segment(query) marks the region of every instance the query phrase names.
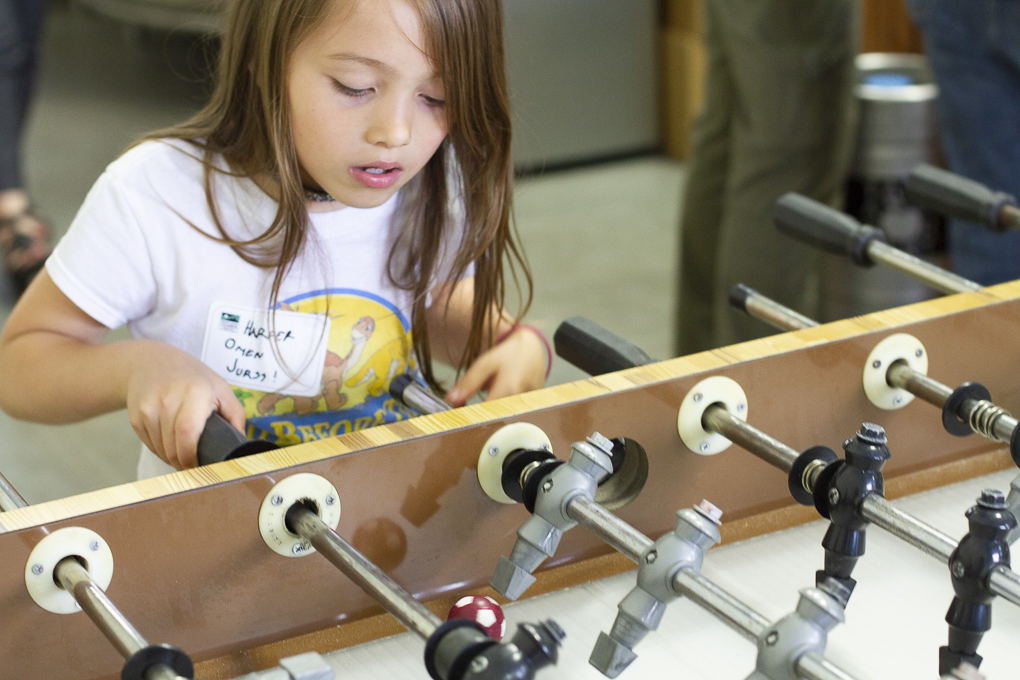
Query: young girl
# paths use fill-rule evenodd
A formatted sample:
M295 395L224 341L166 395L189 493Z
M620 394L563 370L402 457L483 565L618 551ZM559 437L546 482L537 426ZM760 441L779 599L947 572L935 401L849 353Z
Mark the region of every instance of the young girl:
M531 280L508 223L511 186L510 125L503 63L501 9L499 0L235 0L229 11L215 93L206 108L180 127L154 134L112 163L91 191L70 230L11 315L0 337L0 407L14 417L52 423L73 422L126 406L133 427L147 449L178 470L196 465L195 445L209 414L216 411L248 435L293 444L400 419L406 415L387 395L388 382L399 373L418 370L434 386L433 357L467 370L446 396L456 406L486 388L490 399L543 386L549 351L543 336L504 313L504 263L516 285L523 271L522 307L529 304ZM128 323L134 340L102 345L107 330ZM171 469L143 450L140 477Z

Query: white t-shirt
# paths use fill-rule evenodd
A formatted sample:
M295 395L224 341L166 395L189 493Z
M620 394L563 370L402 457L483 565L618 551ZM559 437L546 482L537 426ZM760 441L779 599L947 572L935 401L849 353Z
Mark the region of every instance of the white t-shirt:
M278 312L267 314L274 271L249 265L228 246L205 235L218 236L205 196L201 150L181 141L152 141L139 145L111 164L93 187L70 228L46 263L47 271L60 290L83 311L110 329L127 324L133 337L157 340L177 347L205 362L232 385L248 416L248 436L294 444L397 420L413 415L387 395L390 380L400 373L417 370L411 334L411 295L391 285L385 267L400 225L395 213L399 194L375 209L349 208L310 214L309 241L280 288ZM251 180L214 173L214 194L221 223L229 236L244 241L268 230L278 205ZM140 478L172 470L146 450L139 465ZM275 351L268 335L277 337Z

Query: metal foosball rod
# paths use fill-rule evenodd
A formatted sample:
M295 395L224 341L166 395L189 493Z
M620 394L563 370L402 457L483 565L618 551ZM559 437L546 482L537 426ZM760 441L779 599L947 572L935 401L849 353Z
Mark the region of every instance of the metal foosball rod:
M948 293L961 293L982 290L981 286L888 245L881 230L860 223L852 217L799 194L789 193L778 199L773 211L774 222L780 231L829 252L849 257L859 265L870 266L879 261L936 289ZM963 436L976 432L993 441L1009 442L1014 461L1020 467L1020 436L1017 429L1018 421L993 403L987 390L979 384L966 383L954 390L931 379L902 362L889 364L885 380L889 386L903 389L943 409L943 424L952 435ZM926 202L936 209L951 215L980 222L997 230L1020 222L1020 214L1015 198L1007 194L993 192L976 183L929 166L919 166L911 175L912 197L923 206ZM779 313L760 317L768 323L785 323L790 321ZM1010 497L1015 510L1020 511L1020 487L1014 487ZM771 310L782 306L772 303Z
M910 276L943 293L951 294L979 291L982 286L911 255L886 243L884 234L880 229L862 224L854 218L807 197L791 192L779 198L773 210L773 219L780 232L796 238L827 252L849 257L858 265L869 267L878 263Z
M499 503L524 502L533 516L520 530L510 558L502 557L490 584L498 593L516 601L535 580L531 572L555 552L563 532L578 524L633 561L650 569L656 559L647 560L657 544L595 501L595 490L623 465L627 450L625 442L611 441L596 432L587 441L573 445L570 461L565 465L551 454L551 444L540 429L522 423L503 428L487 441L479 458L479 480L485 492ZM686 552L672 561L659 560L657 571L678 569L674 586L676 593L664 593L638 605L640 612L626 617L626 623L613 629L615 635L621 628L628 631L624 641L602 634L589 662L609 677L617 677L636 657L631 648L646 634L657 627L666 603L683 593L755 643L770 622L703 578L699 572L704 548L718 542L717 510L706 501L697 510L703 517L686 510L680 513L670 541L684 545ZM406 374L392 381L389 394L399 401L424 413L434 413L451 408ZM812 659L803 662L812 674L802 677L819 680L845 677L826 673L829 669L828 661ZM639 472L638 484L643 484L645 477Z
M541 430L526 423L516 423L498 430L486 443L479 456L478 475L484 492L499 503L523 503L533 515L522 525L509 558L501 557L490 585L510 600L519 598L536 579L531 573L546 559L553 556L564 533L579 524L638 565L637 586L620 603L618 616L609 634L601 633L588 662L605 675L615 679L637 658L632 648L651 631L656 629L668 604L684 595L760 647L754 679L765 680L794 677L810 680L846 680L849 676L822 656L828 631L843 620L842 586L832 581L803 591L796 612L774 624L700 574L705 549L718 542L720 511L707 502L679 512L673 529L655 542L619 518L595 499L599 484L615 473L631 479L635 449L628 454L625 440L610 440L596 433L583 442L573 443L567 463L552 456L550 441ZM635 492L634 488L615 487L622 497ZM619 496L606 501L616 505Z
M874 524L949 566L956 595L945 618L950 625L949 644L940 648L940 673L945 673L964 661L977 666L981 660L977 648L983 635L991 626L991 603L996 595L1020 607L1020 577L1011 570L1007 537L1018 525L1001 492L985 490L975 506L968 510L969 532L959 543L910 514L896 508L884 497L880 470L884 460L876 455L869 460L864 450L885 447L884 431L877 426L865 423L855 439L845 442L846 462L818 457L812 448L800 453L751 426L720 405L708 405L701 420L705 431L719 434L788 474L791 488L798 484L809 494L820 513L832 521L822 544L826 549L824 572L844 579L852 590L851 570L864 548L864 531L868 524Z
M774 301L742 283L738 283L731 290L729 294L729 301L732 306L759 320L775 328L786 331L800 330L808 328L817 327L819 323L797 312Z
M107 586L112 575L113 561L109 548L98 534L78 527L69 527L49 534L32 550L26 570L26 584L32 597L41 606L55 613L74 613L79 607L126 661L121 674L122 680L190 680L194 678L194 666L188 655L178 648L165 644L151 645L117 608L105 593L101 579ZM0 508L5 511L28 507L28 503L4 477L0 474ZM95 579L87 567L91 561L103 575Z
M641 557L652 550L654 542L618 518L592 498L582 493L573 495L565 507L569 521L583 526L616 550L638 564L652 564ZM755 643L770 622L717 587L691 567L679 569L675 577L675 588ZM531 442L538 449L528 456L525 449L510 449L498 462L501 486L509 485L511 494L523 496L525 485L542 482L542 476L533 476L542 461L553 462L547 441ZM508 599L516 600L535 580L530 573L548 554L516 546L510 560L502 558L492 586ZM407 373L391 381L390 394L400 402L427 414L448 410L449 406L417 382ZM582 338L595 338L613 345L615 335L597 333L598 326L581 317L574 317L576 331L565 324L559 330ZM632 638L626 650L630 657L625 663L615 660L592 661L602 672L616 676L635 658L631 649L640 638ZM615 346L622 351L618 360L624 363L643 357L646 362L652 359L632 345ZM692 538L697 536L704 520L678 512L678 528L693 528ZM504 485L502 470L512 465L520 468L517 480L511 474ZM541 546L554 552L563 530L557 529L556 539ZM611 454L614 445L596 433L594 441L602 441ZM709 520L713 511L709 504L699 510ZM481 469L494 466L484 456L480 460ZM569 347L574 345L557 334L557 342ZM692 543L692 557L701 554L701 548ZM500 454L498 445L486 445L486 454L495 449ZM581 350L574 359L579 359L590 354ZM519 562L527 562L532 569L521 569ZM536 428L524 435L534 434L542 440ZM503 494L494 493L497 501L504 501ZM645 633L655 627L639 626ZM513 461L523 453L528 459ZM710 540L715 532L707 525ZM562 496L564 484L558 486ZM604 356L607 348L599 348ZM529 508L534 511L533 501Z
M672 592L663 592L649 604L661 611L637 612L637 616L624 613L629 608L647 609L647 603L636 603L630 607L621 602L621 620L608 635L602 633L589 662L609 677L617 677L636 657L632 649L645 634L656 627L665 603L680 595L685 596L752 642L758 643L769 633L770 621L704 577L692 565L678 569L670 582ZM647 559L657 544L587 496L575 495L567 505L567 513L570 519L590 531L616 550L648 571L656 561ZM559 328L555 341L558 348L576 346L562 334L572 334L578 338L595 338L594 342L603 343L598 349L601 357L618 351L617 362L624 367L635 361L645 363L653 361L643 351L628 343L618 343L615 335L598 332L600 327L581 317L575 317ZM417 382L407 373L391 381L390 394L400 402L425 414L449 410L450 406ZM809 653L800 656L794 664L799 676L808 680L841 680L849 677L819 654ZM690 541L699 535L698 527L705 522L688 513L680 513L669 542L684 541L695 555L700 555L702 549ZM524 592L512 593L509 588L527 587L535 580L529 575L526 583L492 585L505 596L514 600ZM704 505L694 509L711 520L717 510L706 501ZM657 569L671 571L676 564L661 560ZM591 352L579 351L572 360L582 361ZM510 568L510 581L517 568L507 560L503 570ZM523 484L536 468L522 470ZM655 617L655 625L649 626L648 613ZM653 578L646 574L643 580L648 583Z
M918 398L944 410L944 422L949 433L960 436L978 433L994 442L1010 442L1017 432L1018 420L990 401L990 396L984 387L972 382L966 383L955 389L911 368L906 362L898 361L891 364L886 371L886 380L889 386L906 390ZM733 306L760 320L780 330L791 331L814 327L820 324L772 300L743 284L737 284L730 292L730 301Z
M800 485L807 494L813 495L828 464L821 458L816 458L805 465L801 462L803 454L731 414L725 407L713 404L706 408L702 417L702 424L706 432L716 433L788 475L801 473L790 483ZM944 563L948 564L957 544L952 538L918 519L896 508L875 489L869 489L859 503L861 516ZM1020 605L1020 580L1014 575L1001 580L1003 593L997 593ZM876 438L881 428L872 426Z
M1020 230L1020 210L1017 206L1017 199L1009 193L993 191L983 184L929 164L921 164L912 169L904 183L905 196L914 204L945 216L982 225L994 232L1003 232L1010 228Z
M768 631L768 620L702 576L699 571L704 549L713 543L710 537L703 547L693 540L700 532L702 542L708 534L697 531L700 523L696 515L685 518L682 510L673 533L662 538L685 541L697 560L697 569L693 564L677 568L663 560L659 565L675 572L667 591L659 587L658 599L641 590L642 579L647 587L653 578L641 578L641 572L649 568L646 558L657 545L585 495L579 493L566 504L567 519L582 526L639 565L638 587L620 604L620 614L609 635L602 633L589 661L608 677L616 677L637 657L632 651L637 642L658 625L665 604L683 594L751 641L760 643ZM559 326L554 338L557 354L592 374L650 363L654 360L637 347L582 317L573 317ZM898 510L883 499L868 501L867 518L948 565L958 547L952 539ZM514 600L535 580L529 574L546 556L537 554L550 548L552 555L562 531L540 550L515 547L510 560L503 558L491 585ZM808 328L819 324L739 284L731 294L731 302L756 317L784 330ZM735 418L733 440L744 443L760 457L789 474L799 453L764 433L740 427L741 420ZM391 388L392 397L427 414L449 409L448 405L406 375ZM846 674L819 655L803 655L797 662L796 672L805 678L841 678ZM981 663L976 654L952 655L939 651L948 658L940 661L941 673L948 678L956 671L955 662L958 657ZM1020 580L996 572L997 589L1019 593ZM524 487L540 465L533 460L519 467L517 485ZM810 469L800 471L805 482L813 485L824 465L817 463ZM695 511L712 519L718 511L706 501ZM976 649L973 634L966 630L964 643L950 646ZM835 598L843 606L852 590L845 588ZM821 577L830 592L840 585ZM515 563L530 563L526 572ZM809 604L802 590L802 605ZM480 469L487 458L483 450ZM536 512L534 500L528 510ZM548 448L538 448L549 457Z
M616 550L638 564L651 566L656 560L645 559L658 545L595 501L595 489L622 468L627 453L626 443L611 441L597 433L574 449L562 475L551 475L562 463L551 454L551 445L538 428L516 425L497 433L486 445L479 459L480 481L489 470L500 478L482 486L498 502L524 501L530 511L539 515L535 527L522 527L510 559L502 557L490 585L508 599L515 600L536 580L530 573L554 552L563 532L578 523ZM681 542L691 552L682 558L698 567L681 567L673 580L674 593L663 593L653 603L656 612L642 611L621 626L614 626L613 633L626 628L630 634L624 643L602 633L589 662L609 677L617 677L635 658L632 647L659 622L664 604L682 593L756 643L770 622L699 575L703 548L719 540L718 530L710 524L717 519L715 507L705 501L703 507L695 508L703 517L687 511L681 512L669 542ZM389 394L399 401L424 413L438 413L451 407L406 374L392 381ZM813 655L804 656L802 678L821 680L847 677L826 661ZM618 345L622 352L618 360L624 364L637 359L652 360L634 346ZM577 316L581 329L577 337L591 337L587 332L598 327ZM640 472L629 471L643 483L647 469ZM659 562L658 570L671 568L665 559ZM536 507L539 493L546 497L542 507ZM519 448L503 443L515 439ZM613 341L610 333L600 339ZM648 627L649 615L656 621Z
M538 624L521 624L510 642L498 642L490 637L482 626L473 620L454 618L444 622L336 532L340 516L340 500L336 489L326 478L310 473L297 473L281 479L264 498L258 518L260 532L268 547L279 554L289 557L303 557L318 552L410 631L426 641L424 660L427 671L434 680L530 680L542 668L556 663L564 632L551 620Z
M533 678L537 670L556 663L558 655L557 649L565 635L556 623L550 620L539 624L521 624L512 640L507 643L496 642L474 621L455 619L444 622L394 581L325 523L316 512L300 502L295 502L286 512L286 521L292 532L307 541L340 571L380 604L406 628L426 641L425 662L430 676L436 680L478 679L482 680L512 678L523 680Z
M953 436L966 436L976 433L994 442L1008 442L1013 462L1020 468L1020 430L1017 419L1004 409L992 402L990 392L980 383L966 382L954 389L928 376L910 365L907 357L886 363L885 382L889 387L902 389L941 410L943 427ZM737 284L730 292L730 301L733 306L781 330L790 331L819 326L817 322L795 312L742 284ZM1012 482L1007 502L1014 515L1020 517L1020 476ZM1011 542L1017 540L1020 530L1011 533ZM923 352L919 344L913 352Z
M442 624L442 620L421 603L408 594L376 566L326 525L316 512L300 503L295 503L287 512L287 522L295 534L305 539L329 561L377 601L407 629L427 640Z
M988 489L967 513L970 530L959 543L915 517L892 506L884 497L884 483L881 470L889 456L884 429L866 422L856 436L844 442L845 459L840 461L832 450L818 446L799 452L746 422L747 401L742 389L731 379L716 375L699 382L684 399L677 422L681 437L690 450L707 455L717 453L734 443L787 474L790 493L801 504L814 505L821 515L831 520L824 539L825 567L817 576L839 579L851 592L855 583L850 576L855 563L864 551L865 528L873 523L949 566L956 595L945 619L950 625L949 645L940 648L940 673L944 675L964 662L978 666L982 658L975 653L980 640L991 625L991 600L998 595L1020 607L1020 577L1010 569L1007 537L1018 525L1000 492Z
M146 640L118 610L76 557L65 557L53 571L64 589L73 595L78 604L127 662L121 677L151 680L181 680L193 678L193 667L180 650L164 645L151 646Z
M28 503L25 500L2 474L0 474L0 511L7 511L27 507Z
M294 556L312 552L307 546L313 547L406 628L426 641L425 658L426 669L434 680L495 680L512 677L516 680L532 679L538 670L557 662L559 644L565 635L553 620L537 624L521 624L511 642L501 643L492 640L479 624L463 619L454 619L444 622L338 534L319 514L318 506L307 497L315 498L315 493L304 494L305 490L327 487L328 491L321 495L324 506L338 506L335 488L322 478L299 480L305 475L295 475L273 488L262 507L276 508L275 516L283 525L262 533L272 549L279 551L278 536L286 532L301 540L290 547ZM223 461L277 448L264 442L248 440L217 414L212 413L198 445L200 464ZM412 376L405 374L391 381L391 396L425 414L450 409L448 405L414 380ZM293 502L281 513L285 495L276 489L296 480ZM260 515L260 524L272 525L272 520L263 521L264 510Z

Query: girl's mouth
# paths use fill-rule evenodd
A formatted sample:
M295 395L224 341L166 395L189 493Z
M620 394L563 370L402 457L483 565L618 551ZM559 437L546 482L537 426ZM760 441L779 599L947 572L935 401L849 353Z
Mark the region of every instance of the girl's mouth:
M366 187L376 189L382 189L391 187L396 183L402 173L402 168L397 164L380 163L369 166L354 167L350 169L350 172L355 179Z

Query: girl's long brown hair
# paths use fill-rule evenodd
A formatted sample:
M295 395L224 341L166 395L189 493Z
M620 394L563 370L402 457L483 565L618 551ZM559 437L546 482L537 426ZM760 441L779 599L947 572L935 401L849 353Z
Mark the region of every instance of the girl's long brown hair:
M509 102L504 66L501 0L408 0L417 8L426 38L425 48L443 80L449 137L402 193L403 224L389 260L388 274L395 286L413 293L412 328L415 349L426 380L436 389L426 317L426 299L438 276L456 282L474 263L474 295L470 335L457 368L463 370L489 346L495 325L502 316L506 297L505 266L518 292L521 316L531 304L532 279L510 219L512 172ZM248 263L275 271L269 307L276 308L281 285L307 239L308 217L298 159L291 131L286 75L293 50L341 0L233 0L229 7L213 94L208 104L190 120L178 126L146 135L146 139L177 138L199 146L205 166L205 191L209 210L222 238ZM213 188L218 154L238 176L273 176L279 184L278 211L269 229L251 241L232 240L221 224ZM452 206L461 195L465 212L463 229L453 222ZM452 259L441 252L444 245L456 244Z

